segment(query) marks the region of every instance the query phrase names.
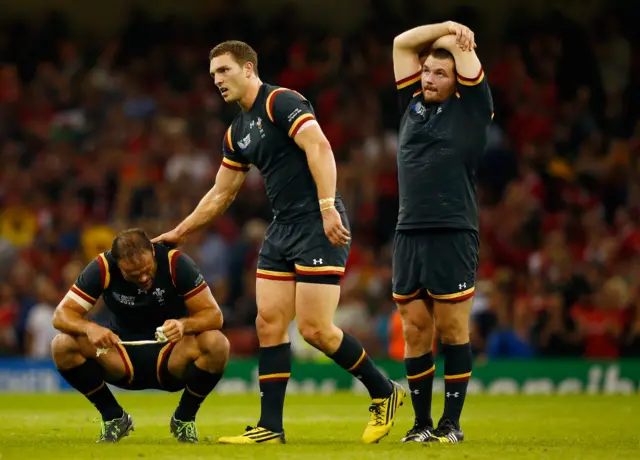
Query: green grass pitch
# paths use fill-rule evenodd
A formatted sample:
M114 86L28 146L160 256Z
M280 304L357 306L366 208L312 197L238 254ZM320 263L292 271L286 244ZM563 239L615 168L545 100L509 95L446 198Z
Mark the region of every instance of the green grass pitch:
M285 418L288 444L271 446L223 446L214 444L217 436L239 434L247 425L255 423L258 415L259 399L257 395L213 395L203 404L198 417L199 445L178 445L170 435L168 423L180 394L142 393L120 393L117 397L134 418L136 428L132 435L115 445L94 445L99 432L96 410L79 395L70 393L50 395L0 395L0 459L149 459L296 459L394 459L415 458L440 459L625 459L640 458L640 397L634 396L470 396L463 417L463 427L467 440L460 445L402 445L398 441L412 424L412 413L409 398L400 410L396 425L389 436L376 445L361 445L360 437L368 419L368 398L345 393L319 396L290 395L286 401ZM442 397L435 394L434 415L442 412Z

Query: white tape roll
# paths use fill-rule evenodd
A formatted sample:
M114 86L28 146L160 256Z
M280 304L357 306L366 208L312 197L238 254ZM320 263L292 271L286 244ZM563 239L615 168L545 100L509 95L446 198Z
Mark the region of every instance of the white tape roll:
M156 329L155 337L158 342L163 343L168 341L168 339L164 334L162 325Z

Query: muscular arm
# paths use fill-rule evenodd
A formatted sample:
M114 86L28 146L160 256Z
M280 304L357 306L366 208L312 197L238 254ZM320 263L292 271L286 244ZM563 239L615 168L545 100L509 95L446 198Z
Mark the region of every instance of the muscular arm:
M75 301L66 296L55 309L53 319L53 326L58 330L64 333L75 336L86 336L89 328L96 324L86 318L87 310Z
M210 330L218 330L222 328L223 322L223 317L221 311L208 286L190 298L185 303L191 315L187 318L180 319L184 327L184 334L195 334Z
M204 227L216 217L224 213L233 201L241 187L247 175L247 171L241 170L235 170L223 165L219 170L217 174L215 184L212 188L201 200L193 212L180 223L176 229L181 236L185 236Z
M53 326L62 332L72 335L78 336L87 335L88 329L92 326L98 324L86 319L86 315L94 306L97 300L101 295L108 282L105 277L108 272L108 268L106 265L106 260L102 253L87 265L56 308L53 319Z
M463 51L457 44L455 35L447 35L437 39L433 45L434 49L442 48L450 52L453 56L455 61L457 75L466 80L478 78L482 69L480 61L474 49Z
M190 316L179 320L184 327L183 334L195 334L209 330L216 330L221 329L223 322L222 313L201 273L200 269L193 259L178 250L170 252L171 264L175 266L173 275L175 285L179 294L183 296L184 301Z
M316 122L297 133L294 139L297 144L306 154L309 167L317 187L319 199L332 198L336 197L336 184L337 176L335 159L329 142Z
M421 68L419 57L421 51L441 37L449 34L449 22L420 26L404 32L395 38L393 44L393 57L395 80L400 81L419 72Z

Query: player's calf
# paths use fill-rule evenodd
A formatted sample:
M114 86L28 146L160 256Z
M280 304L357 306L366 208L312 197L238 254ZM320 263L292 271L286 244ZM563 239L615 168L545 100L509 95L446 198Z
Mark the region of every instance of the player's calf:
M444 357L445 401L444 411L437 428L434 433L435 439L431 442L459 442L464 439L460 427L460 418L464 405L469 381L471 376L473 359L469 339L469 318L472 300L468 299L463 301L454 303L435 301L435 307L436 327L443 343L442 352Z
M105 381L105 369L94 359L85 357L86 351L77 338L61 333L56 336L51 344L54 363L63 378L74 388L84 395L98 410L101 414L103 422L103 436L107 436L109 442L115 442L127 433L121 429L105 434L105 425L123 418L126 414L116 400Z
M185 388L177 408L171 419L170 426L171 431L178 441L194 443L198 440L195 422L197 413L202 403L215 387L221 379L227 363L229 354L229 343L225 336L219 331L206 331L201 333L193 340L184 339L188 344L172 354L173 364L170 357L169 368L180 366L180 360L187 360L183 378Z
M433 429L433 422L431 414L433 381L435 373L435 368L432 347L434 336L434 322L432 306L426 304L424 300L420 299L405 303L399 303L398 308L401 315L405 342L405 364L408 383L415 415L415 421L414 425L400 442L425 442L430 436Z
M405 396L404 390L391 382L380 372L357 339L342 331L333 324L333 316L339 300L340 286L306 282L299 282L296 288L296 309L299 329L305 340L323 352L364 384L373 400L370 409L370 420L363 435L363 442L368 443L375 443L388 434L393 425L396 413Z

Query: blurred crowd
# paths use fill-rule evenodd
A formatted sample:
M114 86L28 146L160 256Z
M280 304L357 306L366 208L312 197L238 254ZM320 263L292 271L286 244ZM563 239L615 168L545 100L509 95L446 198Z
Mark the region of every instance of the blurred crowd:
M52 311L83 268L97 253L109 249L115 231L139 225L152 236L169 229L190 212L212 183L221 160L222 135L239 107L224 105L208 73L207 50L222 39L245 39L258 50L261 79L303 92L314 104L318 118L333 147L338 166L338 186L349 212L354 238L336 323L359 338L373 355L402 359L402 326L391 299L391 252L398 202L396 170L397 115L390 47L395 34L421 21L417 12L409 22L381 9L373 11L369 22L352 34L341 36L299 26L295 12L287 9L264 25L253 24L249 16L213 18L202 29L172 18L157 22L137 11L118 35L106 41L74 36L62 15L53 12L42 25L14 22L0 28L0 355L49 356ZM465 10L462 18L476 31L479 53L491 85L496 113L478 175L481 210L481 258L472 316L473 347L479 359L578 356L596 358L640 355L640 52L637 31L627 15L603 14L588 30L559 15L534 19L518 16L497 43L484 43L472 10ZM231 209L182 249L196 259L225 314L225 329L236 355L255 354L255 260L271 213L258 171L252 170ZM296 354L307 355L309 350L294 336ZM97 306L94 318L102 320L106 311Z

